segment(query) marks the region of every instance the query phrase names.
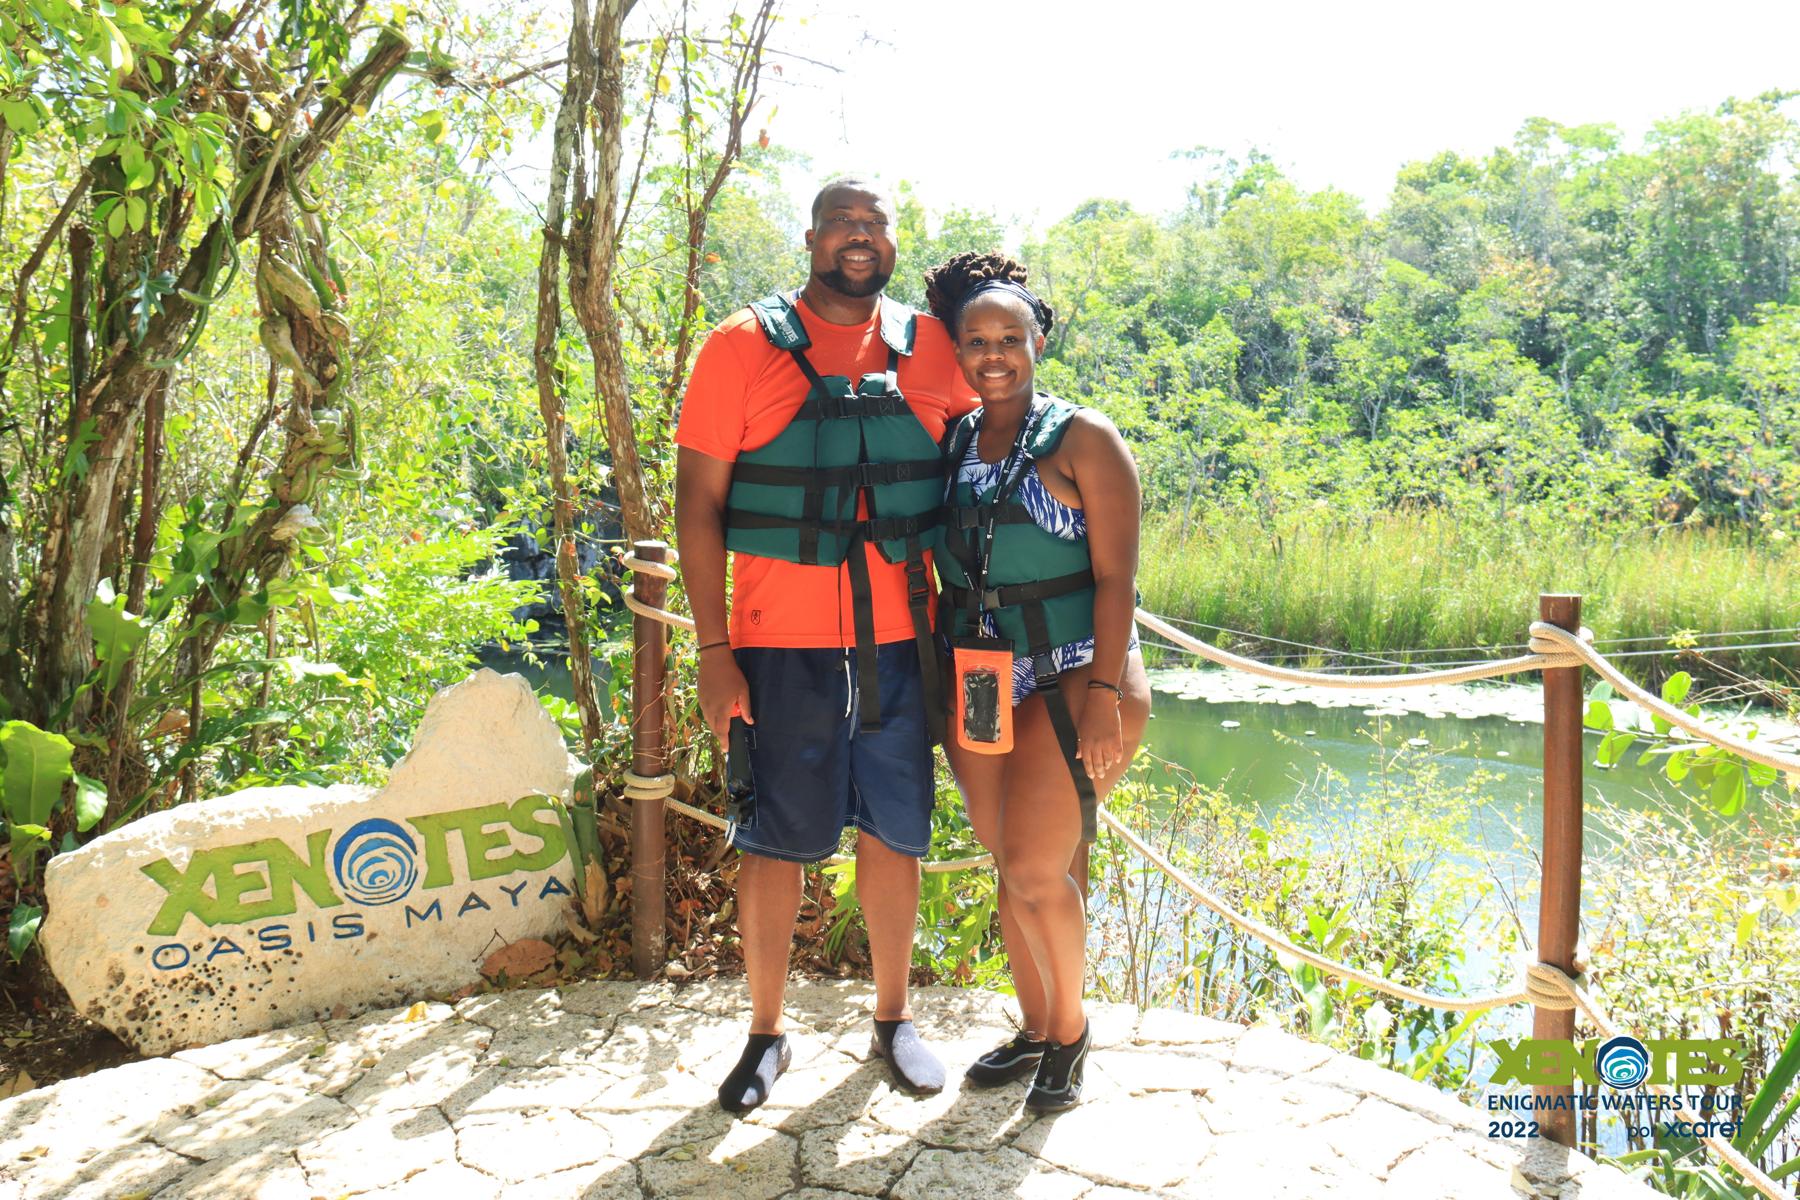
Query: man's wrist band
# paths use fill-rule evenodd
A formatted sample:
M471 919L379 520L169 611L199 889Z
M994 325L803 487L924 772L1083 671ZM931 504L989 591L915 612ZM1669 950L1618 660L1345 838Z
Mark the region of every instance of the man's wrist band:
M697 652L704 652L711 649L723 646L728 647L730 644L729 639L723 639L702 645L699 647Z
M1102 680L1090 679L1087 683L1087 687L1091 689L1095 688L1104 689L1110 691L1122 702L1123 692L1120 686Z

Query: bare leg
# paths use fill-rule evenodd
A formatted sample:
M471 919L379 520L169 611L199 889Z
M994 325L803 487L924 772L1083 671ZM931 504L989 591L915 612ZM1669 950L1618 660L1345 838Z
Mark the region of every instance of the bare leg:
M867 926L877 993L875 1017L882 1020L910 1019L908 989L913 943L917 924L921 866L917 859L896 852L866 832L858 832L856 889Z
M1018 925L1041 977L1047 1008L1043 1033L1053 1041L1072 1042L1079 1038L1084 1022L1081 999L1085 968L1085 915L1080 891L1069 874L1069 866L1080 836L1080 819L1073 786L1040 697L1030 697L1014 714L1015 750L1008 756L1002 822L1000 861Z
M1028 698L1015 712L1015 748L1006 758L1001 819L1002 868L1020 928L1044 983L1048 1011L1046 1034L1053 1042L1072 1043L1079 1039L1086 1022L1081 1001L1085 974L1085 915L1081 889L1069 873L1080 839L1080 814L1073 780L1040 695ZM1149 692L1140 657L1134 653L1127 668L1121 717L1127 753L1121 763L1095 784L1102 799L1122 774L1141 739L1148 716ZM1066 672L1060 681L1073 718L1078 722L1089 695L1085 683L1091 667Z
M746 852L741 855L736 885L739 914L739 929L752 1005L751 1034L774 1034L783 1032L783 1000L798 909L802 894L802 865Z
M1042 1040L1049 1016L1043 984L1028 944L1016 918L1001 859L1001 817L1003 776L1006 761L1005 757L978 754L959 748L952 739L946 746L946 755L963 793L972 826L979 841L995 856L998 891L997 905L1008 963L1021 1013L1022 1031Z

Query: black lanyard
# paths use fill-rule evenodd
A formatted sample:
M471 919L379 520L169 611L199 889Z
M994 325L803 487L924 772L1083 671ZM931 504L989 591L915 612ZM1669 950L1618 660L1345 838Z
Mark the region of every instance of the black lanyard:
M1019 471L1018 478L1013 478L1013 473L1023 455L1029 428L1035 415L1036 404L1028 404L1028 409L1022 418L1012 447L1002 464L994 496L987 506L988 512L981 538L982 547L978 560L978 576L974 582L974 603L979 606L986 591L986 583L995 534L996 520L999 508L1022 477L1023 471ZM979 462L979 424L972 442Z

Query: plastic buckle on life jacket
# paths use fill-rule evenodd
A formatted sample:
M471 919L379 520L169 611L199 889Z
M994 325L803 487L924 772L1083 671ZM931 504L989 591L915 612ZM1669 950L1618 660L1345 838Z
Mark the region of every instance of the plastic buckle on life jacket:
M923 561L909 560L906 565L909 608L918 608L927 605L930 599L930 588Z
M1058 674L1053 657L1049 652L1032 655L1032 664L1035 680L1035 684L1039 687L1043 687L1056 681Z
M890 483L910 482L913 467L908 463L860 463L854 469L857 487L871 488Z

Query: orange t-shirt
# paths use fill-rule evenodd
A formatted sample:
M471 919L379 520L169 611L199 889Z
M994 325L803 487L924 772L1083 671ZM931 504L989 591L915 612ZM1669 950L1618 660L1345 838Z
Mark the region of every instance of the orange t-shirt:
M747 308L734 313L715 330L699 352L681 408L675 440L679 446L731 463L742 453L768 445L787 426L807 395L809 383L789 352L773 347ZM855 645L852 597L847 566L804 565L735 551L732 557L731 639L734 646L818 648ZM913 355L899 357L898 386L928 435L940 439L947 421L973 409L977 403L954 360L953 346L941 321L919 313ZM805 352L819 375L843 375L853 381L886 369L887 347L879 334L879 317L857 326L835 325L818 316L802 301L795 307L813 343ZM867 548L876 643L912 638L903 564L889 564L872 544Z

